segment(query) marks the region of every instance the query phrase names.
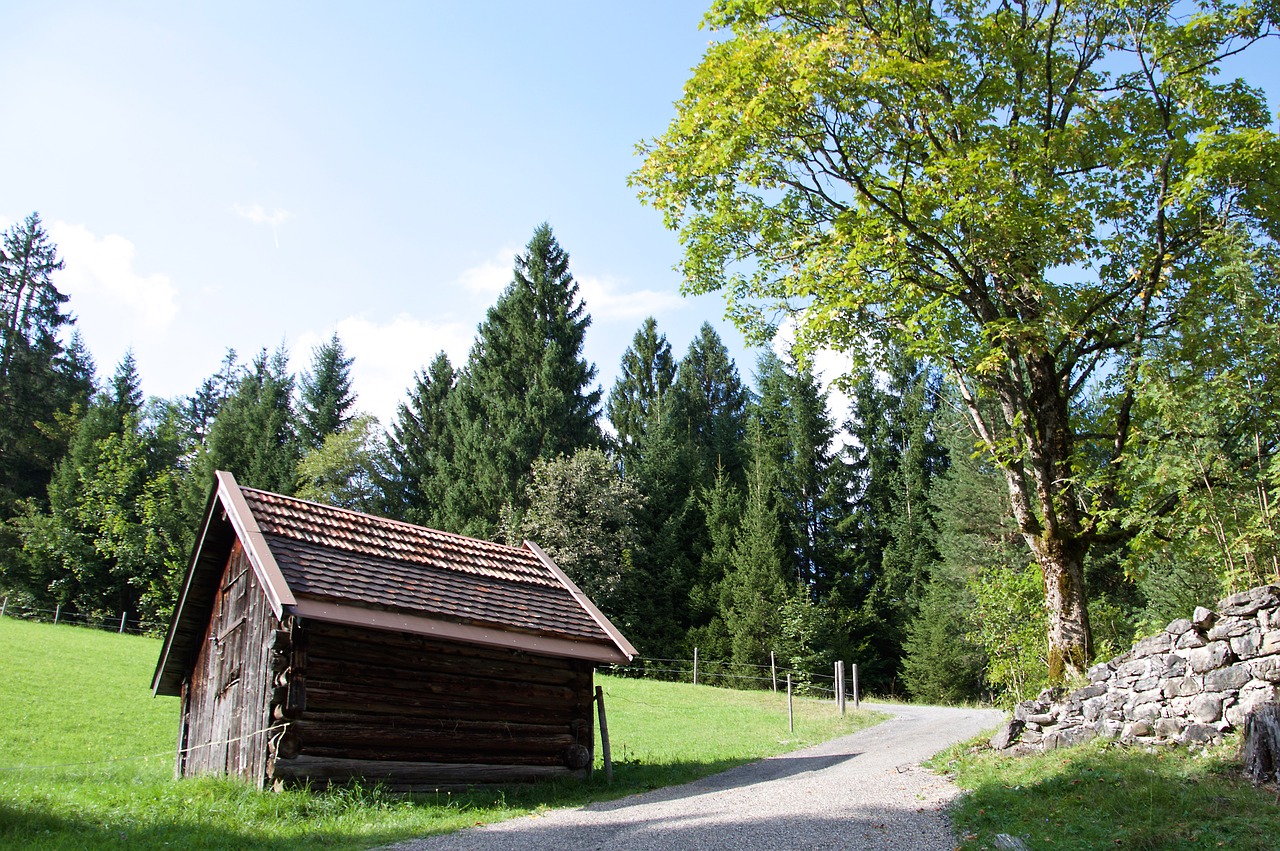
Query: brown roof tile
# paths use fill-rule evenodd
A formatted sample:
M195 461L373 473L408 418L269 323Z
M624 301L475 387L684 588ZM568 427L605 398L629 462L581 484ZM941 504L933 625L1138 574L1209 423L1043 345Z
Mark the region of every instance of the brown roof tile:
M582 640L611 642L610 638L531 550L492 543L243 487L241 491L291 591L300 597L407 611L469 623L478 623Z

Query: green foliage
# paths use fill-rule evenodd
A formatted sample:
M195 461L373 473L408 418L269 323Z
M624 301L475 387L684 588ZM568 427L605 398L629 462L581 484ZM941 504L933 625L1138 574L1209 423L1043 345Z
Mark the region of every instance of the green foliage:
M1276 282L1280 267L1274 254L1252 251L1235 235L1224 241L1216 274L1188 285L1179 309L1184 318L1177 335L1161 340L1141 366L1142 381L1128 482L1134 496L1125 519L1138 532L1129 566L1153 599L1148 619L1162 624L1198 605L1211 605L1223 595L1280 579L1280 460L1276 455L1280 440L1280 294Z
M606 412L615 433L615 441L624 464L634 463L639 452L640 444L650 425L662 421L667 395L675 379L676 366L666 336L658 333L655 319L649 316L637 331L632 343L623 354L620 373L608 398Z
M703 484L710 487L715 476L724 473L737 484L742 481L744 466L741 443L744 437L748 394L741 382L737 368L718 334L709 323L704 323L679 364L671 394L670 417L676 431L694 450Z
M783 316L794 321L801 347L845 350L865 369L893 348L947 367L976 431L1006 482L1014 518L1045 574L1053 669L1081 669L1091 652L1083 564L1089 547L1113 532L1111 512L1119 501L1140 358L1147 342L1179 323L1179 292L1215 265L1222 227L1239 227L1267 246L1280 232L1276 194L1267 176L1280 158L1264 94L1242 82L1218 76L1220 60L1270 33L1277 17L1269 4L1206 2L1188 16L1177 5L1083 1L1067 5L940 5L929 2L836 4L818 0L790 3L719 0L706 22L725 31L695 68L667 133L645 146L646 161L632 179L682 237L685 286L691 292L726 291L738 323L764 339Z
M478 337L450 399L448 422L452 440L452 458L448 468L443 527L453 531L491 538L498 534L503 506L511 506L518 517L526 505L526 492L534 459L550 459L602 444L597 421L601 390L588 388L597 371L580 356L590 319L568 266L569 258L545 223L537 227L523 254L517 257L512 280L478 329Z
M902 680L914 699L933 704L952 704L979 699L984 693L987 658L983 648L970 637L970 618L976 606L970 588L950 577L935 575L926 588L915 617L908 625L903 647Z
M168 614L174 599L174 576L182 571L193 531L180 505L178 460L182 447L172 424L178 414L169 406L159 405L144 413L135 365L131 353L126 355L112 379L109 392L100 393L79 425L66 456L60 462L49 490L49 512L44 514L32 501L18 524L22 537L25 574L20 581L9 580L38 605L60 604L87 617L128 615L154 621Z
M1035 696L1048 682L1048 650L1045 640L1046 617L1041 574L1034 564L1022 568L994 567L983 569L969 581L968 590L975 604L971 618L972 628L970 639L981 647L987 661L986 683L996 692L999 702L1007 706Z
M633 598L650 590L630 575L631 557L637 546L636 525L645 503L633 484L625 480L600 449L589 448L554 460L535 459L528 494L529 506L509 543L517 546L526 538L541 546L606 615L619 618L619 625L628 628L639 623L643 609Z
M304 449L319 449L328 436L339 433L352 424L353 417L351 410L355 403L355 396L352 390L350 372L354 359L346 356L336 331L329 341L314 349L311 370L303 374L299 382L298 435Z
M203 469L207 486L216 470L230 471L241 485L291 495L296 485L296 470L300 454L296 433L292 403L293 377L288 371L287 353L281 348L269 356L264 348L254 360L251 369L241 377L234 394L223 402L209 431Z
M20 502L27 499L43 500L56 463L67 447L74 425L76 407L83 410L93 390L94 366L78 335L65 345L59 336L75 322L62 308L68 299L55 286L52 275L64 266L37 213L32 214L3 233L0 255L0 521L18 513ZM7 561L2 547L0 543L0 560Z
M328 434L320 447L306 452L299 461L297 471L298 488L296 495L300 498L367 513L383 513L390 462L382 431L376 417L366 414L358 414L340 431Z
M443 511L448 483L447 476L453 453L453 436L448 423L448 404L457 376L446 354L440 351L425 371L416 373L406 401L400 403L388 443L388 449L393 476L388 485L387 511L397 518L438 528L447 525Z
M931 768L953 774L958 785L969 792L958 800L952 816L965 851L992 848L999 833L1021 838L1027 847L1090 851L1101 848L1151 849L1224 848L1259 850L1273 849L1280 821L1272 790L1254 787L1242 776L1234 742L1202 751L1180 748L1153 751L1096 743L1029 757L1009 757L965 743L931 759Z

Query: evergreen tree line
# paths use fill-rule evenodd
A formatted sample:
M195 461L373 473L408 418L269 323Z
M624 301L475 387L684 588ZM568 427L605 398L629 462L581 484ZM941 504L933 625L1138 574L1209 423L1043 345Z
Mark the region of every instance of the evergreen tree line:
M454 366L443 352L417 373L388 428L358 409L348 357L337 335L314 350L309 368L294 376L284 351L261 351L245 364L230 350L216 372L185 398L144 400L132 354L101 384L56 287L57 253L35 214L3 235L0 390L0 591L28 604L106 619L125 611L152 622L164 621L173 605L216 470L230 470L242 484L510 544L537 540L648 657L707 660L742 667L770 660L814 676L828 674L835 659L857 662L864 688L940 701L1020 697L1039 688L1048 676L1042 579L1007 505L1004 480L977 452L955 391L935 367L889 351L876 371L847 377L848 409L836 411L811 368L766 350L759 356L749 388L715 330L705 323L679 359L652 317L638 328L607 398L581 351L590 320L564 251L544 224L515 261L511 282L486 314L465 364ZM1104 653L1226 591L1276 577L1276 549L1271 529L1280 468L1275 461L1276 301L1245 257L1203 297L1204 334L1218 337L1213 348L1191 333L1152 350L1150 388L1134 418L1145 476L1133 484L1115 542L1089 556L1090 613Z

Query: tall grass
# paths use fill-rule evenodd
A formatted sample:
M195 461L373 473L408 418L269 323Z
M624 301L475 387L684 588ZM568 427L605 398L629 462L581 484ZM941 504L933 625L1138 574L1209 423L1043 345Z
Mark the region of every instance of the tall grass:
M562 782L520 788L407 797L366 790L258 792L237 781L204 778L176 781L172 779L178 708L176 698L151 698L149 686L161 645L156 639L16 621L0 618L0 847L52 849L111 848L150 849L189 847L220 849L363 848L503 819L544 808L584 803L689 780L759 758L805 746L873 724L879 716L864 711L837 718L831 701L796 700L796 732L787 732L786 696L602 676L616 768L614 784L606 786L601 771L588 783Z

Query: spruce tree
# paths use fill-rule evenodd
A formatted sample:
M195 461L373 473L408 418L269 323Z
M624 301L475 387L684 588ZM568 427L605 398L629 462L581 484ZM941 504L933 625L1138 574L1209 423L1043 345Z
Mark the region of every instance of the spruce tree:
M300 456L292 406L293 377L288 371L287 355L282 347L270 356L264 348L254 360L251 368L241 379L234 395L224 402L210 430L204 466L206 483L211 483L214 470L226 470L234 474L241 485L287 494L293 493L296 483L296 468Z
M661 418L668 391L674 382L676 368L671 349L665 335L658 333L656 320L649 316L636 333L632 344L623 354L620 374L608 398L606 412L615 432L615 440L624 465L635 462L639 451L639 445L649 424Z
M433 360L426 370L415 373L414 382L406 400L399 405L388 445L391 473L387 497L387 510L393 517L438 528L448 522L443 511L449 465L452 458L453 436L448 424L448 404L458 376L443 350Z
M580 354L590 319L569 268L569 256L559 245L547 224L539 225L523 254L516 258L512 282L488 311L450 404L449 426L454 442L444 516L448 528L484 537L497 536L504 507L517 518L525 507L525 493L534 459L551 459L602 443L597 421L601 390L589 387L597 372Z
M826 599L847 567L845 560L846 543L839 533L839 523L847 511L848 471L834 447L836 428L827 408L827 395L810 369L785 362L771 351L762 354L757 369L758 400L750 409L750 425L756 436L747 443L757 462L765 464L776 489L782 542L788 553L790 577L815 601Z
M93 390L94 367L78 336L73 336L69 345L64 345L61 336L75 321L62 309L68 298L57 289L52 276L64 266L36 213L5 231L0 252L0 520L13 514L21 500L32 498L43 501L55 464L65 451L72 432L69 421L76 409L83 411Z
M351 410L355 402L355 396L352 391L350 371L354 358L347 357L336 331L329 341L314 349L311 370L302 374L299 382L300 396L298 414L298 433L304 449L319 449L329 435L335 434L346 428L352 420Z
M719 335L709 323L704 323L680 363L671 396L670 415L677 429L696 450L704 483L709 486L720 470L736 482L743 482L744 466L742 443L745 432L745 415L749 394L742 384L736 367Z

